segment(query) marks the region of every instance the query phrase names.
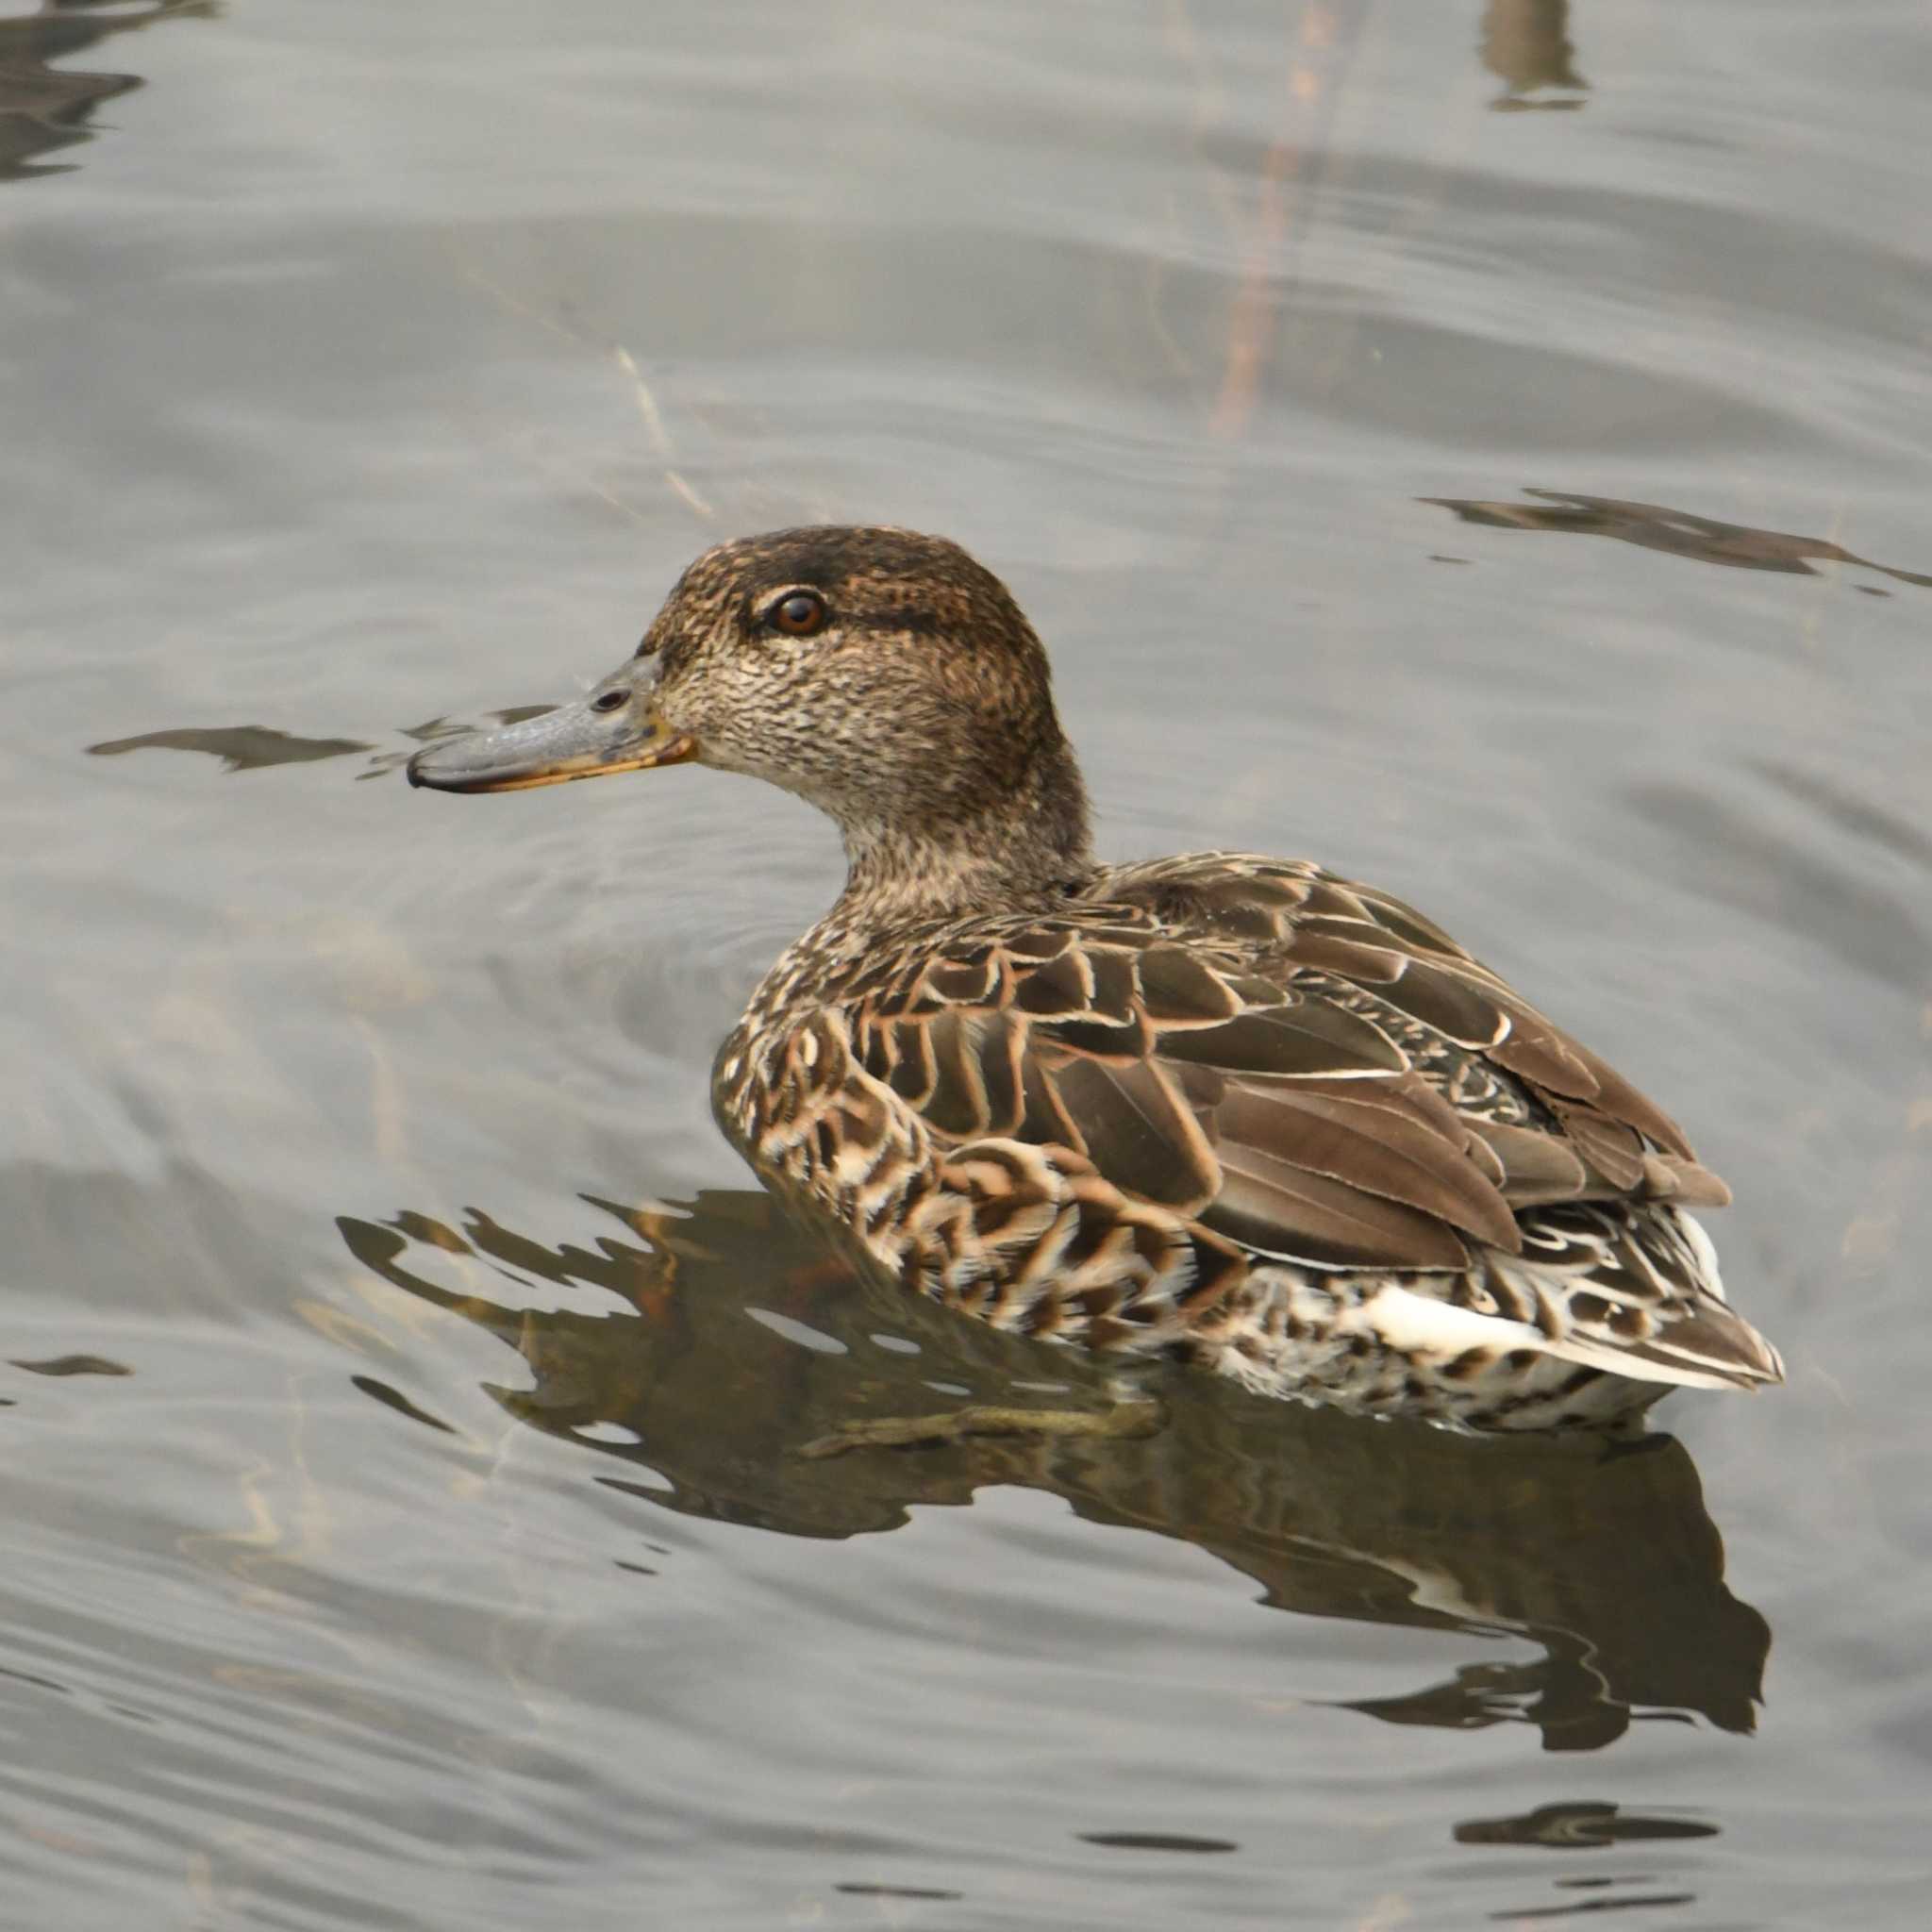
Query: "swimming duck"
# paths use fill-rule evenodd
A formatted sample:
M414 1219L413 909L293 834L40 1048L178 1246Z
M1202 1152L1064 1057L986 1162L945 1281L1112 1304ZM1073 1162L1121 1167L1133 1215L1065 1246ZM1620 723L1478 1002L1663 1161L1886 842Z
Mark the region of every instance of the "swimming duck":
M1000 1326L1122 1356L1177 1356L1266 1392L1486 1430L1614 1424L1677 1386L1750 1389L1783 1379L1777 1352L1725 1304L1713 1246L1690 1211L1729 1200L1670 1118L1412 908L1308 862L1219 851L1106 866L1092 857L1085 787L1054 708L1045 650L1005 585L954 542L892 527L808 527L720 544L685 570L633 657L582 699L507 727L439 740L410 760L411 782L453 792L503 791L691 760L768 780L825 810L842 831L849 877L834 907L771 968L714 1062L713 1099L723 1127L767 1183L908 1289Z

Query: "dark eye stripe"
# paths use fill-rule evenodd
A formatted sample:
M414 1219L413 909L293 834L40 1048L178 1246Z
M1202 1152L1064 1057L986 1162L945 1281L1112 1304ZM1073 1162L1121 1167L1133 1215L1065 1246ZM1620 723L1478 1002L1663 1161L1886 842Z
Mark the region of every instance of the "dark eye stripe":
M920 636L939 635L942 627L940 618L932 611L912 609L888 611L869 616L841 616L841 630L856 632Z

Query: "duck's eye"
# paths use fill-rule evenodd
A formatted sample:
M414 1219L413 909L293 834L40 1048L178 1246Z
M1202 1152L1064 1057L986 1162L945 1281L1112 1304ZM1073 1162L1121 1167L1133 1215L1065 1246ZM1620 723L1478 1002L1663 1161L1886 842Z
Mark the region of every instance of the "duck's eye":
M626 703L628 694L621 689L611 689L601 693L592 701L591 709L600 712L611 712L621 708Z
M824 600L815 592L799 591L789 593L774 606L769 614L770 622L779 631L791 636L809 636L823 628L828 614Z

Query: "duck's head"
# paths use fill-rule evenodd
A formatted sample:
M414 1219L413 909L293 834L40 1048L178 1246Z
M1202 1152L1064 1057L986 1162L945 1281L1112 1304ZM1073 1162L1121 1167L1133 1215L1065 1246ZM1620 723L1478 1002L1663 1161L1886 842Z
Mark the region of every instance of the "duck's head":
M583 697L514 725L437 741L410 759L411 783L457 792L511 791L691 760L766 779L808 800L840 823L857 887L895 899L958 903L1059 889L1089 870L1085 793L1053 707L1047 660L1039 640L1005 586L954 542L896 528L828 526L785 530L713 547L685 570L633 656Z

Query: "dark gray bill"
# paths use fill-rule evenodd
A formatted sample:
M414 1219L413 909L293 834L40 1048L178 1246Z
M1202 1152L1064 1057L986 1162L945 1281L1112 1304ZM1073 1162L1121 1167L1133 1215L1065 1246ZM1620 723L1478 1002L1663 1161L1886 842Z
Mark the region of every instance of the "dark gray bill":
M668 728L650 707L650 691L616 679L597 691L537 717L496 729L476 731L437 741L415 754L407 765L412 785L460 792L485 792L525 789L689 760L698 754L694 739Z

